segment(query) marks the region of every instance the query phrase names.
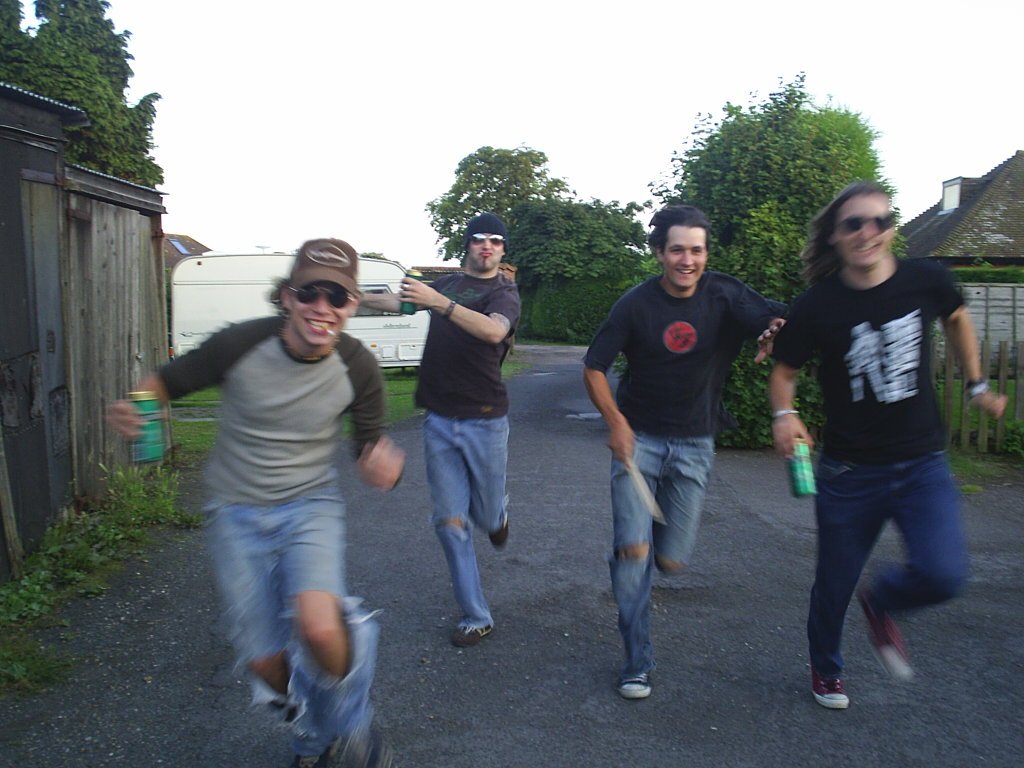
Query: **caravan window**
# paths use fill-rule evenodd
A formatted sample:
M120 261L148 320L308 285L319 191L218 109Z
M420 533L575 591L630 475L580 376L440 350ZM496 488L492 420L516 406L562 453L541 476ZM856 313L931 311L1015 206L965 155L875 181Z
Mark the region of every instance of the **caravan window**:
M391 312L369 307L362 303L359 304L355 317L378 316L396 316L401 314L397 312ZM364 284L359 286L364 294L391 294L393 293L389 287L385 285L366 285Z

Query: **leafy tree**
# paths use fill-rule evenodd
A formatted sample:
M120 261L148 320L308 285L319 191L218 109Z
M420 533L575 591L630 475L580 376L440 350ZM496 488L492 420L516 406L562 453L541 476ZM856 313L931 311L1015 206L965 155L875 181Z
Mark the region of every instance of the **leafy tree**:
M36 0L35 11L40 24L34 35L21 31L22 9L16 0L0 0L0 39L5 54L0 59L0 79L48 97L80 107L88 114L90 125L67 128L66 161L152 187L162 182L163 172L151 155L153 125L159 93L145 95L134 107L126 103L124 94L132 74L127 46L130 35L127 31L118 33L105 15L110 5L104 0Z
M645 246L645 233L635 216L645 209L634 202L620 208L618 202L604 203L596 199L588 203L556 198L519 203L512 211L514 229L511 234L512 246L508 261L518 267L517 279L521 288L533 288L544 282L553 283L596 280L618 283L624 280L635 280L650 268L650 261Z
M805 242L807 222L847 183L860 179L880 180L880 162L873 144L878 135L859 115L843 108L813 106L801 74L792 83L785 83L764 102L745 108L726 103L722 120L716 122L708 115L698 123L688 148L673 158L673 185L654 191L664 202L687 202L703 209L712 223L712 241L709 251L709 267L735 275L766 296L788 302L805 287L801 282L799 253ZM721 444L752 447L771 444L770 417L767 412L765 382L770 367L753 365L753 351L738 358L726 388L725 403L741 424L739 428L722 436ZM801 383L800 398L806 421L820 423L820 394L809 378Z
M445 260L462 258L462 234L468 221L480 212L490 211L502 218L511 229L514 222L512 211L517 204L526 201L565 198L569 192L565 181L551 178L546 167L547 157L543 152L523 147L511 150L484 146L462 159L456 169L456 179L449 191L426 205L433 228L438 233L439 253Z

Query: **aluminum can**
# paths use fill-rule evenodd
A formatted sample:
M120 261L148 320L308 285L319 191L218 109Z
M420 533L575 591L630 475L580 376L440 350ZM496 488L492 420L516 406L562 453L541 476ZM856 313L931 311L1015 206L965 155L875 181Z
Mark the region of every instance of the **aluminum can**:
M411 302L402 301L400 305L400 313L408 315L414 314L418 310L418 306ZM406 272L406 276L419 280L421 280L423 276L422 272L414 269L411 269Z
M127 397L133 404L144 421L141 427L141 434L132 442L132 461L136 463L146 463L162 461L165 450L163 415L160 400L154 392L145 391L129 392Z
M808 444L803 440L796 440L794 446L793 456L789 459L790 478L792 495L796 497L802 497L816 494L816 485L813 465Z

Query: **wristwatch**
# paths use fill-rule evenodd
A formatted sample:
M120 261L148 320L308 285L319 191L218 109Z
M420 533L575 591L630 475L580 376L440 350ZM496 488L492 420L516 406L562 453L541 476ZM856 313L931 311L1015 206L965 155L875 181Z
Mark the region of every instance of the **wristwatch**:
M987 380L983 379L979 379L975 380L967 380L965 385L969 398L973 399L974 398L989 391L989 384Z

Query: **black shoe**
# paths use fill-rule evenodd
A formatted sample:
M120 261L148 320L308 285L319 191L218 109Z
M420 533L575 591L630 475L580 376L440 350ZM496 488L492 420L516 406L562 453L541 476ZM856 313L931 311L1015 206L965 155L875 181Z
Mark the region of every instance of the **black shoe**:
M497 531L491 532L488 535L490 541L494 547L499 548L503 547L507 541L509 534L509 520L507 514L506 515L503 524Z
M484 627L470 627L459 625L451 637L451 643L458 647L471 647L479 644L482 639L490 634L493 629L493 625L489 625Z

